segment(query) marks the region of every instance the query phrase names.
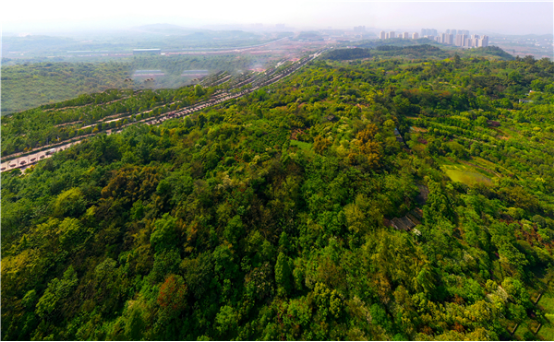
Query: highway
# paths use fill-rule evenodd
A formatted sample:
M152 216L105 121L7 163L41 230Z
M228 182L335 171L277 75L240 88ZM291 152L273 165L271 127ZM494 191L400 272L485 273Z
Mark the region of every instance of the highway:
M276 74L272 74L270 79L262 82L257 82L254 76L238 84L235 89L244 85L254 82L252 88L247 89L234 93L225 92L217 94L209 100L181 109L165 113L159 118L149 118L134 122L129 123L123 126L119 129L109 130L89 135L78 140L60 144L26 155L15 156L10 160L5 161L0 164L0 172L6 172L18 168L23 170L30 166L35 164L42 160L44 160L59 152L67 149L94 135L108 133L106 134L119 133L123 129L131 125L139 123L145 123L151 125L157 125L167 120L186 116L209 107L217 105L229 100L239 98L255 91L262 87L270 85L293 73L309 62L320 56L320 55L328 49L323 49L313 54L294 63L288 68Z

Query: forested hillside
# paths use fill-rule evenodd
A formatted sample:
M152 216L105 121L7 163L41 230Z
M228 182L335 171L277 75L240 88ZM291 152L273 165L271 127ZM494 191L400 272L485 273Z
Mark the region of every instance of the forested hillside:
M137 340L211 339L286 340L466 340L554 339L553 247L554 229L554 82L554 62L529 58L504 61L454 57L443 60L391 59L347 62L317 61L282 82L190 117L166 121L162 126L135 125L118 134L97 136L24 171L2 172L2 339Z
M425 38L415 39L408 39L394 38L385 40L374 40L362 41L357 44L357 48L368 48L373 56L380 56L384 57L401 56L412 59L419 58L431 58L442 59L451 57L457 54L463 57L486 57L506 60L510 61L516 58L496 46L483 47L468 49L461 49L454 47L448 47Z
M345 49L337 49L329 51L325 54L325 58L332 60L350 60L354 59L367 58L371 56L369 49L355 48L349 48Z

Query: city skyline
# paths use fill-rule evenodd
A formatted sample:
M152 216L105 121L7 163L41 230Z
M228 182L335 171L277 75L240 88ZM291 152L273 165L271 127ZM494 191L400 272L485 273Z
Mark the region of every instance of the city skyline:
M191 28L203 28L213 26L242 27L246 28L260 22L263 27L274 27L278 24L297 30L324 29L330 26L336 29L351 29L355 26L365 26L368 32L383 30L388 31L414 31L424 26L433 27L441 31L454 27L458 27L487 34L493 33L504 34L553 34L553 13L554 7L552 2L491 2L487 3L465 2L413 2L393 3L371 2L333 2L291 1L287 0L275 3L271 11L253 1L238 1L234 2L210 1L178 5L166 0L159 0L154 7L128 6L105 0L98 0L94 5L85 9L63 0L56 0L49 2L41 2L33 0L29 2L12 2L3 6L3 33L28 32L32 34L46 34L54 32L72 32L96 30L120 30L142 25L165 23ZM7 16L8 13L25 13L25 15Z
M474 34L470 35L468 30L447 29L446 32L440 33L435 29L422 28L420 37L418 32L411 32L379 31L378 38L382 40L397 38L408 39L426 38L441 44L451 45L466 48L481 47L485 47L489 46L489 38L487 35L479 34Z

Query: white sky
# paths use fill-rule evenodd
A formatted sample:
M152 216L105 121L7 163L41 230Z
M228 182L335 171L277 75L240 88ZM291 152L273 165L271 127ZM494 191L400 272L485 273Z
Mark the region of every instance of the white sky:
M289 0L267 1L237 0L184 0L126 1L104 0L85 1L73 0L11 0L1 5L1 20L4 32L9 33L27 32L36 34L67 30L100 29L104 30L130 27L144 24L167 23L191 27L206 25L244 24L262 23L267 26L282 23L297 29L316 28L351 28L357 25L364 25L369 28L397 30L419 30L423 27L435 28L441 31L449 28L513 34L540 34L553 33L554 6L552 1L534 2L417 2L374 2L360 1L356 2Z

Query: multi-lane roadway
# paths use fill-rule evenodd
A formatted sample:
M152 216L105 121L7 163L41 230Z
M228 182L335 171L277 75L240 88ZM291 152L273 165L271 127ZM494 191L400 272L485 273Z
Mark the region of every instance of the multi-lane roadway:
M124 127L141 122L152 125L153 124L157 125L169 119L187 116L193 113L229 100L238 98L248 94L260 88L274 83L296 71L307 63L320 56L326 49L324 49L296 62L286 69L278 73L272 75L271 79L261 82L256 82L254 78L249 79L247 83L241 82L241 86L254 81L254 86L248 89L242 90L236 93L229 93L225 92L216 95L209 100L178 110L166 113L160 118L149 118L127 124L118 130L107 130L105 133L109 134L114 133L119 133ZM23 156L21 155L0 164L0 171L3 172L18 168L25 169L31 165L35 164L42 160L46 159L59 152L69 148L74 145L80 143L84 139L69 142L66 144L57 145L49 149L33 153Z

